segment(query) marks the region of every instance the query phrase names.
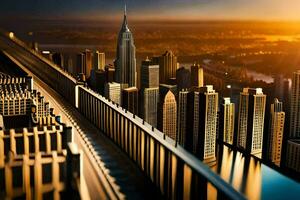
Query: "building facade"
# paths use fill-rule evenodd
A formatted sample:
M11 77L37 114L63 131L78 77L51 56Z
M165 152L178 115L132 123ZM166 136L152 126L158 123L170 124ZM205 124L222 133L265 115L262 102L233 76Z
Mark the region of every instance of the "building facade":
M300 172L300 139L290 139L292 140L288 140L287 147L286 162L286 166L291 169L295 170L296 172Z
M175 96L171 90L164 94L166 95L161 95L162 98L160 98L160 105L161 109L159 109L158 125L159 130L160 130L169 137L173 139L174 140L176 140L176 136L177 118L177 105Z
M177 58L173 53L172 51L166 51L162 56L158 57L154 57L152 60L154 64L158 64L159 66L159 80L160 84L170 84L170 79L175 78L176 76L176 72L178 64L177 63Z
M261 157L262 152L263 140L264 121L266 100L266 95L264 95L261 88L254 89L250 88L244 88L240 95L238 125L237 146L256 156Z
M289 137L292 138L300 137L300 70L296 71L298 72L294 72L292 80L291 100L290 116L290 132Z
M98 51L97 50L94 54L94 56L93 61L94 59L93 68L96 70L100 70L104 71L105 69L105 53L102 53Z
M204 75L203 68L199 65L193 64L195 65L191 66L191 86L198 87L203 87L204 85Z
M138 89L135 87L130 87L132 88L127 88L123 90L122 91L122 107L126 109L130 112L136 115L138 114L138 101L139 103L138 96Z
M185 145L184 145L187 150L195 154L197 149L198 144L199 126L199 88L189 92L187 98L187 113L188 117L186 118L190 119L186 121L186 136Z
M83 73L84 69L83 70L84 64L84 54L82 53L80 53L76 55L76 66L75 75L77 75L81 73Z
M271 114L269 133L268 144L268 159L272 162L278 166L280 166L281 159L282 145L284 129L285 117L285 112L283 112L283 104L278 99L274 99L273 105L272 103L270 112Z
M155 88L159 87L159 65L153 65L149 59L146 59L146 60L142 62L141 71L141 85L140 83L141 89L148 88Z
M141 90L140 91L140 116L147 122L151 125L155 127L157 127L157 109L159 97L159 65L154 65L148 58L142 62L141 70L140 83Z
M143 102L141 106L142 110L142 114L141 115L144 120L151 125L155 127L157 127L157 115L159 96L159 88L146 88L142 91L143 99L142 103Z
M84 57L83 68L83 73L85 74L86 78L90 78L90 76L92 68L92 53L91 51L87 49L87 51L86 49L83 53Z
M180 67L176 72L176 82L178 89L178 91L189 89L191 86L191 72L187 69L183 67Z
M186 130L187 116L188 118L187 111L187 107L188 93L190 93L186 90L184 91L180 91L179 94L178 100L177 125L177 139L178 143L184 147L185 146L186 134Z
M223 102L221 105L219 119L219 130L220 136L219 134L219 139L226 143L233 145L234 136L235 116L235 104L231 102L230 98L223 98Z
M200 88L199 97L199 127L198 144L196 153L198 157L202 160L207 163L214 163L216 160L216 152L215 154L216 146L216 134L217 124L218 102L218 98L219 98L218 94L211 85L208 85Z
M121 105L121 86L120 84L115 82L110 82L112 83L107 83L105 86L105 97L110 100L117 104Z

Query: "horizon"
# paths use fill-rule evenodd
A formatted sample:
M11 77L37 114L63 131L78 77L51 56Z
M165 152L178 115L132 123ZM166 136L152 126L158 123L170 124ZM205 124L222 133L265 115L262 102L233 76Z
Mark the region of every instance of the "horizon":
M130 17L129 15L128 19L129 23L132 22L134 23L139 22L153 22L164 23L162 22L181 23L187 22L196 23L207 23L205 22L217 23L221 22L226 23L277 23L296 24L300 23L300 19L289 20L283 19L282 20L276 19L238 19L233 18L231 19L211 19L207 18L191 19L186 19L164 18L156 18L152 19L148 18L140 18ZM25 17L1 17L0 22L9 19L12 21L16 20L25 21L56 21L77 22L111 22L118 23L122 22L123 18L124 17L120 15L120 16L112 18L93 18L95 19L87 18L47 18Z

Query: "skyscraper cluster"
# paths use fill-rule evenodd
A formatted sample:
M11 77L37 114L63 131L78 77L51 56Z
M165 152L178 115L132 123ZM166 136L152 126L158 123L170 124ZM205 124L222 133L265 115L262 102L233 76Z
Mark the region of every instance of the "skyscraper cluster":
M180 67L177 56L169 50L159 56L148 57L137 67L136 58L136 50L133 35L129 28L127 14L125 9L122 26L118 35L116 54L114 65L105 65L105 54L97 51L92 54L89 50L78 54L76 72L83 75L78 79L83 80L87 79L90 87L135 115L139 115L146 122L162 131L166 135L195 155L206 162L212 164L216 161L216 155L217 139L222 142L235 147L244 153L268 160L278 166L285 165L300 172L299 162L300 114L300 71L293 73L290 101L288 93L288 82L284 81L282 75L275 78L276 90L272 96L278 97L273 100L268 100L265 89L245 87L239 94L238 103L226 95L222 96L216 91L223 87L216 84L211 85L205 84L203 67L197 64L187 67ZM61 55L57 54L52 59L60 65L65 62Z

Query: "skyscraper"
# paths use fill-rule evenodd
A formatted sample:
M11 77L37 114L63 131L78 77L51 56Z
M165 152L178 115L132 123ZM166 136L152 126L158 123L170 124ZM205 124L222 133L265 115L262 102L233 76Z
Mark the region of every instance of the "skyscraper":
M93 68L96 70L103 70L104 72L105 68L105 53L101 53L98 51L97 50L94 54L94 58L93 61L94 59Z
M273 104L271 104L271 115L269 132L268 145L268 159L275 164L279 166L280 166L282 147L283 136L284 130L285 116L285 112L283 112L283 107L282 102L279 102L279 100L275 98Z
M83 67L83 71L81 71L85 74L86 78L90 78L90 76L92 68L92 53L91 51L87 49L87 51L86 49L83 53L84 57Z
M115 103L121 105L121 87L119 83L111 82L112 83L107 83L105 86L105 96L108 100L109 99Z
M200 67L200 65L193 64L195 65L191 66L191 86L198 87L203 87L204 85L204 77L203 68Z
M159 87L159 65L155 65L151 63L151 61L147 58L146 60L142 62L141 71L141 88L155 88Z
M108 66L105 66L105 70L106 80L108 82L114 82L115 78L115 70L114 66L110 65L106 65Z
M159 65L159 82L162 84L170 84L170 79L176 77L177 63L177 58L173 53L172 51L167 51L161 56L152 58L153 62L154 63Z
M160 99L162 99L163 101L164 97L169 90L174 94L176 99L177 99L178 93L177 85L176 85L160 84L159 87Z
M222 140L224 142L232 145L233 144L234 134L234 130L235 112L235 104L230 101L230 98L223 98L223 103L221 104L219 120L219 134L220 132L219 139Z
M102 95L104 95L105 85L108 81L106 79L106 75L105 71L101 70L97 70L93 69L91 72L91 74L90 78L88 82L89 86L95 91Z
M140 96L140 114L143 119L151 125L155 127L157 127L157 106L159 98L159 65L153 65L149 59L147 58L146 60L142 62L141 71L141 77L140 81L141 81L140 87L141 85Z
M69 53L65 53L63 54L64 56L64 60L63 58L64 64L64 68L70 73L74 75L77 75L76 68L76 54Z
M261 157L262 152L263 140L264 121L266 100L266 95L264 95L261 88L254 89L250 88L244 88L240 95L239 112L238 125L237 146L256 156Z
M177 122L177 141L178 141L180 145L185 146L186 134L186 130L187 116L187 107L188 93L190 93L186 90L183 90L179 92L178 105L178 110L177 115L178 113Z
M202 160L207 163L211 164L215 163L216 159L215 148L216 150L216 136L218 104L218 94L211 85L208 85L200 88L199 99L199 127L198 144L196 152L197 156Z
M292 140L288 140L287 145L286 163L286 166L291 169L295 170L296 172L300 172L300 139L290 139Z
M168 90L167 93L163 92L162 93L160 97L160 101L159 106L162 109L158 109L158 128L165 134L171 138L175 140L176 140L176 130L177 110L177 106L176 99L174 93L170 90Z
M130 112L137 115L138 113L138 89L135 87L130 87L132 88L127 88L122 91L122 107L126 109Z
M285 89L284 86L284 77L281 73L280 75L276 75L274 78L274 97L276 97L279 101L283 101L284 89Z
M195 154L197 149L198 144L199 126L199 92L200 88L193 88L193 90L188 93L187 98L187 110L188 120L186 120L186 136L185 145L184 145L187 150Z
M79 53L78 55L77 53L76 60L76 66L75 75L77 75L81 73L83 73L84 69L83 70L84 64L84 55L83 53Z
M126 7L125 5L124 17L122 26L118 36L117 50L117 56L115 61L116 75L116 82L120 83L122 87L122 88L129 87L136 87L137 85L136 59L136 48L135 48L133 36L128 26L127 19Z
M300 137L300 70L297 70L299 71L293 73L292 84L291 98L290 119L290 132L289 137L292 138Z
M191 74L189 70L184 68L185 67L180 67L176 72L176 84L177 82L178 91L189 89L191 86Z
M141 115L141 116L146 122L155 127L157 127L157 113L158 107L159 93L159 89L158 87L156 88L146 88L142 90L143 100L141 104L141 110L142 108Z
M90 50L84 50L86 51L77 55L77 74L84 74L86 78L89 78L90 76L91 71L92 67L92 54Z

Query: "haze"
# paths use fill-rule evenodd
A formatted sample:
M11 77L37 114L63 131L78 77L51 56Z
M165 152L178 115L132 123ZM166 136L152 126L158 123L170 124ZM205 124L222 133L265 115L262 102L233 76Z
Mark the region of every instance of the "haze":
M282 20L300 20L299 10L300 10L300 0L157 0L153 1L145 0L127 0L128 10L132 19L150 19L197 20L201 19L208 20ZM124 2L123 0L91 0L87 1L79 0L66 1L58 0L28 0L24 1L14 0L7 1L1 2L0 13L0 17L20 17L54 19L58 18L63 19L114 19L119 18L122 13Z

